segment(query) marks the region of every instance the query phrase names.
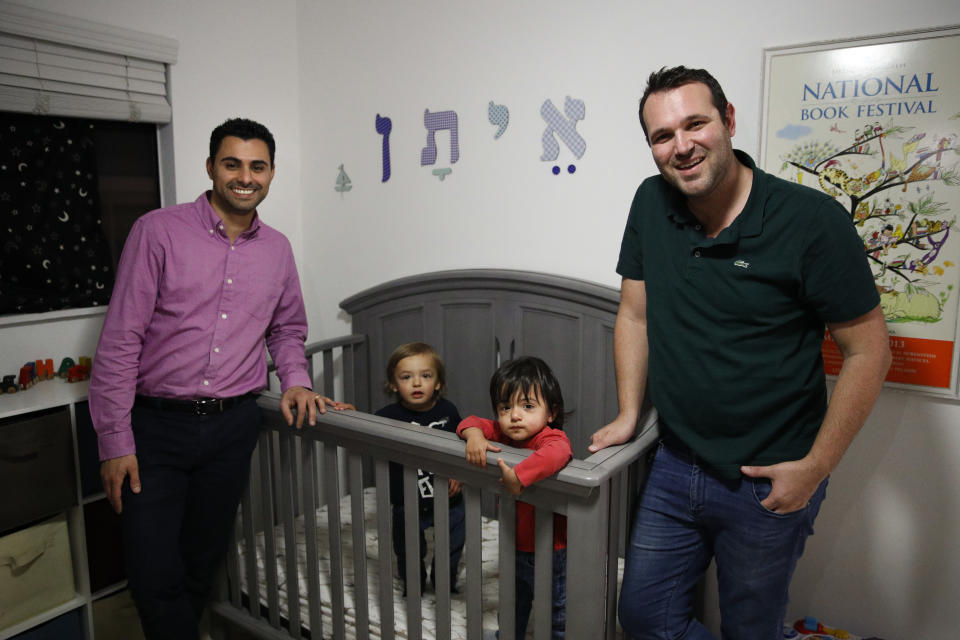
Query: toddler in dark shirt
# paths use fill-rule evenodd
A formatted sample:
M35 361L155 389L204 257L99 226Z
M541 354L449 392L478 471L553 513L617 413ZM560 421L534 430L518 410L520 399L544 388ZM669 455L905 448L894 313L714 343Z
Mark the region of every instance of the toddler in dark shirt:
M422 426L455 433L461 418L455 404L442 397L445 385L445 371L443 363L436 351L428 344L417 342L398 346L389 358L386 369L386 389L396 395L397 401L378 410L376 415ZM443 489L434 487L434 474L418 468L420 584L425 587L427 575L424 559L426 554L425 529L434 526L434 490L445 491L449 497L450 562L450 589L456 593L456 578L465 540L465 513L459 480L450 479ZM407 595L405 537L404 528L403 465L390 462L390 490L393 518L393 547L397 555L399 574ZM431 575L435 586L436 577Z

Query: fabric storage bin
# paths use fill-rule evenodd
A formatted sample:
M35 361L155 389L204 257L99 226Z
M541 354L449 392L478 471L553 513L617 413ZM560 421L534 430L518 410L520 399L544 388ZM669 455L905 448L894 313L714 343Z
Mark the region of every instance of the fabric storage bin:
M0 533L55 514L77 503L77 489L69 409L63 407L0 420L0 486L6 490L0 503Z
M54 518L0 538L0 629L6 628L74 598L76 594L74 581L66 516L62 514Z
M52 620L15 636L15 640L84 640L83 621L80 609L75 609Z

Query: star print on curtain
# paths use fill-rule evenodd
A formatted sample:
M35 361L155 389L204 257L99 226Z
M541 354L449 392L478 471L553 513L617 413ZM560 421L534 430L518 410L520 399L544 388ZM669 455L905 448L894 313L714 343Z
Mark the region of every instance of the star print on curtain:
M93 125L88 121L23 114L1 113L0 118L0 222L3 238L0 254L0 314L27 313L103 305L109 301L114 277L110 251L101 224Z

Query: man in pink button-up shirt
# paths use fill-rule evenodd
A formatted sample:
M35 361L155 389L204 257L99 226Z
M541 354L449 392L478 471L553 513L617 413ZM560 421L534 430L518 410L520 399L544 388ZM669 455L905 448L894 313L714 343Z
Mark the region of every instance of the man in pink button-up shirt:
M313 393L304 352L307 322L296 266L287 238L261 222L256 209L267 195L274 173L275 140L264 126L248 120L234 118L213 131L206 166L213 188L193 202L150 212L138 219L127 238L97 351L89 393L90 408L99 443L102 479L109 501L122 518L127 573L147 639L196 639L198 622L244 486L259 427L259 413L253 393L265 388L267 345L282 384L282 410L289 423L314 422L329 400Z

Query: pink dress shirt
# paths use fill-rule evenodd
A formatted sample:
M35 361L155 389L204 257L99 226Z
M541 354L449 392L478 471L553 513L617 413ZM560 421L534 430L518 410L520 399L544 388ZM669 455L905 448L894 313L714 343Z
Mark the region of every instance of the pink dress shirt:
M283 391L292 386L312 387L304 352L307 324L300 284L290 244L283 234L262 223L256 213L250 228L232 244L205 193L193 202L150 212L137 219L125 243L114 288L95 357L89 391L89 403L102 461L136 452L130 419L135 394L171 398L230 397L265 388L266 382L265 343L276 365Z

